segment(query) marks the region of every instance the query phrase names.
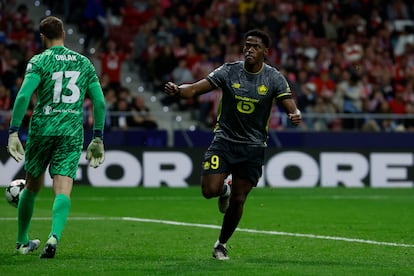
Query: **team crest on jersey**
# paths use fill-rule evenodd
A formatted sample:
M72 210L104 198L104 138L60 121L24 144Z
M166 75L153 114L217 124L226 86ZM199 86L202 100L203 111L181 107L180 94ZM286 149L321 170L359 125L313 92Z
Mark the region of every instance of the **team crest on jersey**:
M208 170L210 167L210 162L207 162L207 161L203 163L203 166L204 170Z
M261 95L266 95L268 91L268 88L264 85L260 85L258 88L258 94Z
M232 86L234 88L238 89L242 86L238 83L233 83Z
M45 106L43 109L43 111L45 115L49 115L52 111L52 107L50 106Z

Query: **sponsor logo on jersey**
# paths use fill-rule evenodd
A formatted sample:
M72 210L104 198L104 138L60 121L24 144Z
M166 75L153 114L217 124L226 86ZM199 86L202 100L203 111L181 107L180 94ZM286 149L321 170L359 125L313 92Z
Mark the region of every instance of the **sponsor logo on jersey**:
M233 83L232 86L234 88L238 89L242 86L238 83Z
M55 109L48 105L43 107L43 113L46 115L50 115L52 113L67 113L78 114L81 112L76 110L70 109Z

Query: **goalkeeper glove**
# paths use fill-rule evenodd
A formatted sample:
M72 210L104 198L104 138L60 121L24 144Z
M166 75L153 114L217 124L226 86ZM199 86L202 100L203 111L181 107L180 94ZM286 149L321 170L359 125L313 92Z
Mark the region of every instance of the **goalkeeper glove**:
M98 137L95 138L94 137L88 146L87 149L86 159L90 161L90 166L94 168L96 168L103 163L104 159L104 147L102 139Z
M18 162L20 162L23 158L24 154L24 150L22 145L20 141L18 136L18 132L14 132L10 134L9 135L8 142L8 146L7 148L10 155Z

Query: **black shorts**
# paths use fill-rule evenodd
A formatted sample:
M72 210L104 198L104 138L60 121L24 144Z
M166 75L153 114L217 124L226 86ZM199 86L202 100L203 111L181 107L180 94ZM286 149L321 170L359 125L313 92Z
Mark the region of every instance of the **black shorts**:
M244 144L236 143L219 138L215 138L203 157L204 159L202 166L202 175L222 173L237 175L238 177L250 180L255 187L262 174L262 168L264 164L264 155L265 147L251 146Z

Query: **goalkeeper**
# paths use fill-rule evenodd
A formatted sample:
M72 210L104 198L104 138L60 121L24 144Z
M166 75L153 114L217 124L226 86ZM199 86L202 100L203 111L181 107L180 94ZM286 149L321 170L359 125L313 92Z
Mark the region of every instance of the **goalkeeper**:
M18 254L27 254L38 248L40 244L40 240L30 240L28 234L36 197L44 182L45 171L49 165L49 173L53 180L53 187L55 195L52 210L52 223L51 230L40 258L53 258L70 210L71 204L70 197L79 162L83 147L84 134L83 125L83 103L87 93L93 103L94 128L93 139L87 149L86 157L90 162L90 166L97 168L104 160L103 132L105 116L105 103L103 93L93 65L87 58L69 49L64 46L64 30L63 23L58 17L50 16L42 20L39 27L41 38L45 48L44 52L33 57L28 63L24 80L15 100L9 132L8 149L11 156L19 163L25 155L24 168L26 172L26 185L20 196L18 207L18 228L16 250ZM20 126L29 104L32 94L36 91L37 102L31 119L25 152L18 136Z

